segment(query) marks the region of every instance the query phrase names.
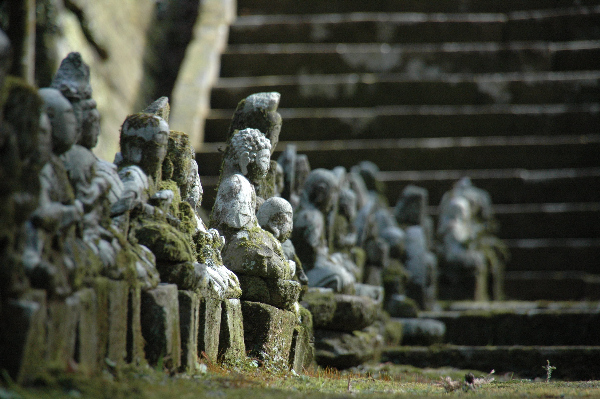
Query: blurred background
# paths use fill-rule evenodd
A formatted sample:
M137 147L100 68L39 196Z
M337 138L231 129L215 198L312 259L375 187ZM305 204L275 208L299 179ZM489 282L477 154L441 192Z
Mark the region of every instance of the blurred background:
M394 205L405 185L415 184L429 189L430 212L435 216L442 195L459 178L469 175L475 185L490 192L500 226L499 236L509 245L512 256L506 272L506 292L508 299L537 300L575 300L600 299L600 6L596 0L385 0L365 2L360 0L296 1L234 0L1 0L0 26L12 40L14 56L12 73L42 88L48 85L59 64L70 51L79 51L91 68L93 93L102 116L102 134L95 154L110 161L118 150L119 127L128 114L139 111L161 95L171 98L170 129L188 132L197 149L197 159L205 194L203 208L212 209L226 132L237 103L253 92L279 91L283 125L275 160L288 143L296 143L298 152L307 155L312 168L350 167L365 159L375 162L381 170L379 178L386 183L388 203Z

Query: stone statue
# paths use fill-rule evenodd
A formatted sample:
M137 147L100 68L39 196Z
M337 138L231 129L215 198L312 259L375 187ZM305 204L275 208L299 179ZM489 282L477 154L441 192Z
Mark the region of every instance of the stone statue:
M10 63L10 45L7 37L0 29L0 88L6 96L0 102L0 221L0 294L0 311L6 300L20 298L30 287L28 275L32 275L32 269L40 265L42 260L39 250L35 255L40 262L25 265L30 249L27 237L29 232L35 230L30 221L33 213L39 206L40 184L39 173L51 156L51 129L47 115L43 111L43 101L37 93L37 89L15 79L3 80ZM39 269L52 275L56 269L51 265L43 265ZM62 288L63 279L56 277L54 281L55 285Z
M264 92L250 95L239 103L234 114L227 137L228 145L235 132L250 128L259 130L268 140L271 144L270 151L270 155L272 155L278 143L282 124L282 120L281 116L277 111L281 95L276 92ZM275 161L269 161L269 167L265 175L252 181L257 197L257 210L264 200L268 199L276 194L276 188L277 170Z
M330 255L326 237L327 224L325 219L338 199L338 182L336 176L330 171L323 169L316 169L310 173L305 183L299 206L295 215L292 239L298 255L305 269L311 287L325 287L334 289L334 291L344 293L354 293L355 276L341 264L333 259Z
M70 293L74 282L81 284L80 275L84 273L94 274L100 270L97 258L81 240L81 225L85 207L75 196L75 192L69 181L67 170L59 156L65 153L75 144L77 137L77 121L70 102L56 89L46 88L38 91L44 102L45 112L48 116L51 124L51 141L42 138L42 146L50 144L50 148L40 148L40 152L51 152L50 159L42 169L39 176L41 189L39 205L27 225L27 245L23 256L25 268L34 287L46 289L51 295L65 296Z
M278 240L269 232L260 227L255 213L256 205L256 195L253 183L259 182L269 172L271 143L259 130L249 128L235 132L225 153L221 178L211 218L211 225L218 229L225 237L225 245L222 251L223 261L229 269L236 273L242 287L242 299L265 303L288 310L296 303L301 285L290 279L295 275L295 263L287 259ZM285 239L285 230L290 228L286 223L286 214L276 222L270 228Z
M170 132L167 122L157 115L146 113L129 115L123 124L121 132L121 151L118 166L125 188L123 195L131 205L129 220L129 235L139 243L152 251L156 259L156 266L160 274L161 281L177 284L180 289L187 290L203 289L208 283L206 265L196 262L196 250L191 234L191 227L185 230L181 212L173 212L179 211L180 193L176 184L163 184L162 175L163 163L167 155ZM192 226L196 221L192 211L187 213L188 226Z
M472 185L470 178L466 177L459 180L442 198L440 205L440 214L437 232L438 239L441 243L438 249L440 261L440 298L445 299L464 299L487 300L491 296L495 299L503 299L504 262L508 259L508 254L505 244L495 237L496 226L493 214L491 199L487 192ZM492 287L487 286L490 279L493 283Z
M403 191L395 207L395 216L400 226L404 229L406 234L405 255L404 263L409 274L406 290L407 295L416 301L422 309L431 310L435 305L437 298L437 281L438 277L437 258L432 251L433 239L433 221L428 214L428 193L426 189L409 184Z
M93 98L88 65L82 59L80 53L71 53L62 61L51 85L59 90L72 104L78 124L78 136L77 143L61 156L66 168L77 199L85 206L82 224L83 232L83 239L102 263L102 274L113 279L123 280L133 273L144 289L154 288L160 281L154 257L148 249L134 242L129 242L126 237L127 229L123 230L117 221L111 220L111 206L121 198L123 190L123 184L117 172L115 165L99 159L91 151L97 143L100 130L100 116Z
M290 239L293 227L293 211L290 203L284 199L279 197L272 197L264 202L257 212L257 218L260 225L263 229L271 233L276 239L280 241L285 257L290 261L294 262L295 266L295 275L298 281L303 285L307 285L308 281L300 260L297 255L292 242Z
M284 182L283 189L281 193L282 197L289 201L293 208L295 210L300 201L301 192L305 181L311 171L307 156L304 154L296 154L296 146L293 144L288 144L285 150L280 156L277 162L283 168Z
M265 136L258 130L249 128L239 131L233 135L224 157L222 174L216 198L211 217L211 225L225 235L226 239L236 232L242 229L250 230L258 225L255 214L256 204L256 193L253 184L265 177L270 166L270 158L271 144Z

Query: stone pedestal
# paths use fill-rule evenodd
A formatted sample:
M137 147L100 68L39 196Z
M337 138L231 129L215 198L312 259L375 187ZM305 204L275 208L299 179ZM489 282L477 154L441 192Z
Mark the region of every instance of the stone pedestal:
M289 362L290 368L294 370L298 373L316 366L315 359L314 337L312 315L307 309L300 307L300 323L294 327L292 343L290 353L290 358Z
M429 346L438 343L442 343L446 332L446 325L441 321L433 319L419 318L398 318L397 320L401 322L403 331L402 345L425 346Z
M222 310L218 357L219 361L227 363L232 363L240 360L246 358L246 349L244 339L244 329L241 302L239 299L226 299L222 301Z
M89 375L95 373L98 369L98 365L97 361L98 355L98 335L97 316L98 318L97 297L95 291L90 288L84 288L73 295L78 298L79 308L76 333L76 343L75 360L79 365L79 370Z
M143 365L147 363L145 358L144 347L145 343L142 332L141 321L141 288L138 284L129 288L128 310L127 323L127 353L126 362L136 365Z
M298 322L296 314L290 311L282 310L270 305L256 302L241 301L244 324L244 338L245 344L250 356L254 357L279 367L288 367L290 351L292 343L294 329Z
M315 338L316 360L319 365L323 367L334 367L340 369L344 369L357 366L368 361L372 361L378 358L383 344L383 338L379 332L379 328L373 325L364 329L351 332L345 332L326 330L315 330Z
M0 357L2 361L2 368L6 369L13 380L19 383L26 383L33 380L35 376L44 371L46 364L43 360L46 352L46 316L47 312L45 295L45 291L36 291L28 299L16 300L9 300L3 303L0 314Z
M198 356L198 338L199 322L200 300L199 295L191 291L186 291L180 290L178 293L180 329L181 335L181 366L182 370L190 371L194 369Z
M142 292L141 313L141 319L142 333L146 342L145 349L146 358L151 365L155 366L161 363L166 368L170 370L177 370L181 364L181 349L178 294L177 286L173 284L159 284L156 288Z
M198 347L198 354L201 359L204 355L210 362L216 362L219 350L219 341L221 325L222 311L221 299L209 297L201 297L199 301L199 312Z
M127 353L127 321L129 288L127 282L123 281L117 281L102 277L95 278L94 287L96 292L97 306L98 346L98 363L101 367L105 367L105 358L118 365L125 364Z
M306 308L310 310L313 316L314 327L319 329L349 332L362 329L372 324L381 308L381 302L365 296L350 295L342 294L334 294L331 289L310 288L303 298L302 302Z
M65 299L56 299L48 302L48 317L47 326L48 330L47 341L46 361L51 365L59 369L66 369L70 361L75 361L75 352L77 328L80 304L78 295L73 295Z
M266 278L237 274L242 291L242 295L241 299L245 301L259 302L267 304L286 310L293 310L294 306L298 299L301 287L297 281L275 278Z

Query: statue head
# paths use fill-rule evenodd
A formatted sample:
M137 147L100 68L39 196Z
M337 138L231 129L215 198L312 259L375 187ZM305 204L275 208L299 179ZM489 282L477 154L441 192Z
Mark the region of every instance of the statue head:
M169 127L166 121L160 117L152 114L139 113L128 116L122 126L120 140L122 160L120 164L124 166L129 165L137 165L141 167L144 172L156 182L160 181L162 174L162 166L167 152L169 137Z
M356 165L352 169L352 171L359 174L362 178L366 186L369 191L373 191L381 194L385 191L383 184L378 177L379 171L379 167L375 163L368 161L363 161Z
M310 162L309 164L308 158L306 154L298 154L295 159L295 173L294 186L292 190L294 192L299 192L303 187L307 178L311 171Z
M404 189L395 207L395 217L398 223L404 225L421 225L424 221L427 215L428 197L428 193L426 189L412 185L408 185Z
M77 122L73 108L71 104L57 89L49 88L41 88L39 93L44 102L44 109L49 118L52 129L52 152L58 156L70 149L77 140Z
M270 166L270 155L271 145L268 139L257 129L248 128L237 132L233 135L230 144L230 152L231 162L238 167L242 174L247 177L250 181L254 182L258 181L266 176Z
M285 241L290 237L293 226L293 213L291 204L286 200L280 197L271 197L262 204L257 213L257 218L260 225L263 229L270 232L281 242Z
M338 192L338 182L336 177L331 171L320 168L311 171L304 183L304 188L302 194L302 201L307 202L311 204L322 212L325 213L329 212L337 200Z
M89 67L83 60L80 53L76 52L71 52L62 61L58 70L51 83L51 87L59 90L72 104L77 121L78 137L76 141L84 147L91 148L96 145L100 127L99 126L100 117L96 107L96 102L91 98L92 94L92 90L90 80L90 71Z
M357 211L357 199L356 195L352 189L348 188L343 188L340 192L338 203L339 209L339 213L344 216L350 221L352 221L355 219Z

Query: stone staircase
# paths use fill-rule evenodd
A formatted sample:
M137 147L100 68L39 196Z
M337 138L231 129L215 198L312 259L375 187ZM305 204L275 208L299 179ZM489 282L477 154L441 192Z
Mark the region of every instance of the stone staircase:
M210 211L214 198L223 144L234 109L239 101L254 92L277 91L282 94L279 113L284 117L278 152L294 141L300 153L307 154L312 167L352 166L362 160L372 160L381 168L381 177L387 184L390 204L394 204L406 184L416 184L429 189L431 210L434 215L442 195L460 176L470 176L474 184L490 192L501 227L499 235L509 244L512 256L507 268L507 297L519 300L567 300L600 299L600 5L591 0L435 0L385 0L366 2L355 0L303 1L238 0L238 18L231 27L229 45L221 59L221 77L211 93L211 112L205 126L205 142L197 157L205 193L203 205Z

